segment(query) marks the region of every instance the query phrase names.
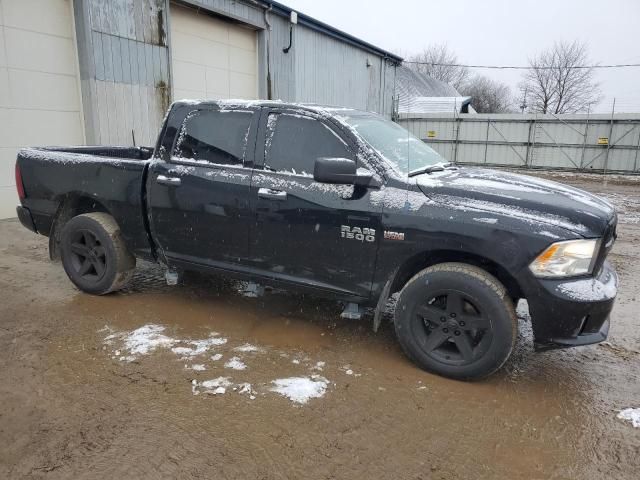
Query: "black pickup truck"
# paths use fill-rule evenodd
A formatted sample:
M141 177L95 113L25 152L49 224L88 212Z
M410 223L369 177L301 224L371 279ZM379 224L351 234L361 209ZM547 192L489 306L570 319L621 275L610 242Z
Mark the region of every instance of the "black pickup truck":
M508 359L517 337L516 303L527 299L537 350L584 345L605 340L617 287L617 276L606 258L616 238L616 212L609 203L583 191L555 183L500 171L454 166L400 126L373 114L349 109L273 102L211 101L179 101L170 107L155 148L87 147L22 149L17 156L16 181L21 204L16 211L24 227L49 237L50 257L60 258L70 279L81 291L104 295L125 285L139 258L162 263L169 272L199 270L330 297L345 303L347 315L371 306L376 329L390 296L399 291L395 311L395 332L406 354L422 368L453 378L468 379L490 375Z

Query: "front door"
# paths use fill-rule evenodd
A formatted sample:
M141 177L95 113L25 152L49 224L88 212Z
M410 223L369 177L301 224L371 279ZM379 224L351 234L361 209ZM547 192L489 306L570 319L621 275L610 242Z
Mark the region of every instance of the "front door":
M191 111L185 116L169 161L152 163L148 174L147 187L152 232L165 258L171 263L200 264L218 268L246 263L248 255L249 228L253 218L249 197L251 176L250 166L254 150L258 113L250 110L219 110L216 106Z
M314 182L313 175L315 159L323 157L335 157L355 159L354 148L346 137L332 125L315 115L283 110L263 111L258 139L264 139L263 145L259 140L256 152L256 169L252 177L251 194L256 203L255 222L251 230L250 260L256 268L267 272L271 277L303 284L310 287L363 297L369 297L375 266L376 253L381 233L381 206L373 206L370 200L370 190L359 187Z

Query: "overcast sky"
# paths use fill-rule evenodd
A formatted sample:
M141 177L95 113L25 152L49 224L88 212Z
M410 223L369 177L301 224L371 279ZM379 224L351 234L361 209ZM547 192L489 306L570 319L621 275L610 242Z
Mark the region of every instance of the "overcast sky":
M432 42L445 42L457 54L460 61L469 64L526 65L528 57L560 40L572 41L576 39L588 43L591 58L594 63L608 64L623 63L640 63L640 0L455 0L281 0L287 5L369 42L405 57L417 52ZM640 67L634 68L598 70L597 75L605 97L595 109L609 112L616 97L616 111L640 112ZM515 93L522 73L517 71L478 70L478 72L509 84Z

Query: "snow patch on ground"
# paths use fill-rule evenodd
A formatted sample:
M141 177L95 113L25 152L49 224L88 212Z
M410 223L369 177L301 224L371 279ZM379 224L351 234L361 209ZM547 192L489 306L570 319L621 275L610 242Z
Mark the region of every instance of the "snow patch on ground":
M154 324L148 324L129 331L117 331L107 326L98 331L103 337L105 351L109 349L111 358L130 362L159 350L172 353L182 360L186 371L193 371L192 376L217 368L213 362L221 361L224 355L226 361L217 367L240 371L246 371L248 367L243 360L243 356L267 352L266 348L249 343L245 343L232 348L228 344L223 352L213 354L212 348L227 344L229 340L212 331L207 338L200 339L169 337L165 326ZM308 372L301 375L275 379L270 377L256 387L247 382L235 382L228 375L202 381L198 378L190 378L192 395L208 394L214 396L223 395L232 391L251 400L271 392L281 395L298 405L306 404L310 399L323 397L327 391L330 383L321 373L326 368L326 362L313 360L307 356L297 355L293 358L281 351L279 355ZM362 375L353 371L350 365L345 365L341 370L348 375L356 377ZM235 356L227 353L238 352Z
M339 369L341 370L347 375L352 376L359 377L363 374L359 373L355 373L349 364L344 366Z
M234 351L238 352L247 353L260 353L264 351L264 349L248 343L246 343L242 345L234 348Z
M103 341L105 345L113 345L115 341L122 342L121 347L113 350L113 357L123 361L131 362L142 356L147 355L159 349L170 348L172 352L184 359L188 359L206 353L211 347L225 344L228 339L219 337L219 333L212 332L208 338L195 340L184 340L170 337L165 334L166 327L154 324L147 324L132 331L111 333L105 337Z
M253 389L251 384L247 382L243 382L236 384L232 383L229 377L220 377L200 382L196 380L192 380L192 393L195 395L202 393L213 395L221 395L226 393L229 388L241 395L248 395L252 401L256 398L254 389Z
M160 325L149 324L129 332L112 333L104 338L104 343L108 345L112 344L114 340L120 340L124 341L123 348L129 355L119 357L121 360L132 361L141 355L146 355L158 348L168 348L175 344L177 340L163 334L165 327ZM120 350L115 350L116 357L120 354Z
M326 365L326 362L322 361L318 361L314 366L313 369L315 370L322 371Z
M180 346L171 348L172 352L185 358L201 355L207 352L211 347L223 345L227 343L227 339L218 337L218 333L212 333L208 339L186 341L191 347Z
M325 377L314 375L311 377L293 377L277 379L272 382L273 386L270 390L286 397L295 403L302 404L306 404L310 399L323 397L326 392L329 382Z
M232 384L228 377L222 377L222 376L214 379L198 382L196 380L192 380L192 392L196 395L200 393L200 392L208 394L217 395L226 393L226 389L232 385Z
M634 428L640 428L640 408L627 408L618 413L617 418L630 422Z
M235 356L236 357L233 357L224 364L225 368L228 368L236 370L244 370L248 367L247 366L239 357Z

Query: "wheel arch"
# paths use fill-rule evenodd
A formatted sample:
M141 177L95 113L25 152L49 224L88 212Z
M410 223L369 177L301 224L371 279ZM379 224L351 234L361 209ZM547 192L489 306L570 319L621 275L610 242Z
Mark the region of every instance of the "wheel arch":
M436 250L438 251L421 252L406 260L398 269L391 284L390 294L400 291L403 287L414 275L428 267L441 263L450 262L463 263L476 266L491 274L499 280L506 288L511 298L516 299L523 297L523 290L514 276L510 273L508 269L493 260L478 254L466 252L447 250Z
M60 252L59 247L60 239L60 235L66 223L75 216L86 213L103 212L113 216L107 207L101 202L84 193L73 192L65 195L60 199L58 208L54 216L49 238L49 255L51 260L56 260L60 259Z

